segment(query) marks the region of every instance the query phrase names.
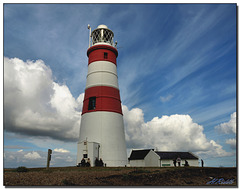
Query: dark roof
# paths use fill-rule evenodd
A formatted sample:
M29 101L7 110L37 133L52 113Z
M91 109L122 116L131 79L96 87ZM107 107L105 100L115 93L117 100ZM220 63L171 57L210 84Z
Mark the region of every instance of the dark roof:
M189 152L167 152L155 151L155 153L159 155L161 159L171 159L171 160L175 159L179 157L182 159L198 159L198 157Z
M144 159L147 154L148 154L151 149L146 149L142 150L132 150L130 157L127 159L132 160L139 160Z

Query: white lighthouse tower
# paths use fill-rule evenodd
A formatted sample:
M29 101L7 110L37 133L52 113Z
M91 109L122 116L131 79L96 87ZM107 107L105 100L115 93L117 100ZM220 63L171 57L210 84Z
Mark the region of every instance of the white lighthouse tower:
M123 166L127 165L127 158L122 109L121 104L118 82L117 69L117 64L116 60L118 53L116 46L113 42L114 33L105 25L100 25L91 33L91 26L87 26L90 30L89 47L87 52L88 60L88 69L87 80L83 105L78 146L77 159L77 164L79 164L83 157L86 161L89 157L91 161L91 166L93 166L96 158L100 159L101 158L106 166L110 167Z

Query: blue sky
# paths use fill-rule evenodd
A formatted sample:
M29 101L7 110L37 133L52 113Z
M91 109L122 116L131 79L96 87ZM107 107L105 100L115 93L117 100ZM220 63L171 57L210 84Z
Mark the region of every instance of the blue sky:
M120 92L122 103L125 107L125 122L128 152L133 148L157 147L158 149L194 151L205 160L208 166L232 166L236 164L236 122L236 85L236 4L4 4L4 58L4 97L9 96L4 101L4 144L5 156L19 157L18 162L14 161L5 162L5 167L15 167L21 164L28 166L38 166L35 161L40 159L45 162L44 158L48 148L57 149L54 153L63 153L69 161L55 159L56 166L60 163L67 165L75 164L77 144L77 135L63 133L74 124L73 131L79 130L80 116L83 95L86 83L88 38L89 32L87 28L88 23L94 29L101 24L105 24L113 31L115 36L114 40L118 41L118 55L117 64ZM195 131L194 125L200 129L202 140L207 147L200 145L196 147L184 147L183 139L176 139L175 143L183 144L177 148L159 140L145 144L132 138L131 128L142 129L138 137L143 138L146 125L160 124L151 128L160 127L156 136L161 136L163 128L167 125L162 116L168 116L168 123L174 119L179 120L169 125L165 140L174 142L175 131L183 122L184 134ZM202 154L214 149L219 154L206 156ZM71 109L65 108L61 100L64 95L67 99L67 107L74 107ZM73 115L74 111L75 118L64 118L60 115ZM27 164L23 157L29 157L33 156ZM29 96L20 94L16 90L20 90L25 94L33 94ZM189 127L182 119L192 122ZM59 126L57 120L61 120L65 125ZM55 118L54 123L50 121L49 115ZM34 94L34 87L40 92ZM12 74L19 78L11 79ZM39 76L37 70L43 70ZM40 115L36 120L34 116ZM20 114L13 110L19 110ZM235 129L231 130L234 126L235 118Z

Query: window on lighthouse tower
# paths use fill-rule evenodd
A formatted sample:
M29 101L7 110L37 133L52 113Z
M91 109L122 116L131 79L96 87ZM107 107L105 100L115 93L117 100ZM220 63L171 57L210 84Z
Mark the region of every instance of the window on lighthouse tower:
M108 59L108 53L104 52L104 59Z
M94 110L96 107L96 97L90 97L89 99L88 110Z

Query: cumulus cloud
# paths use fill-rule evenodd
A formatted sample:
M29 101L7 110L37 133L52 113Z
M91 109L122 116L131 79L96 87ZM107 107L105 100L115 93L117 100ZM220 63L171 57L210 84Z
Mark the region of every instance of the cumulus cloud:
M46 151L30 151L32 152L26 151L17 152L11 151L4 151L4 167L7 168L15 168L20 166L33 167L45 167L47 164L47 156L48 152ZM54 167L69 166L74 166L76 163L76 154L68 153L66 153L54 152L51 157L50 167Z
M236 139L234 138L232 139L228 139L226 140L226 144L229 144L231 148L231 149L235 150L236 148Z
M30 152L26 154L25 153L24 158L28 159L33 160L41 158L41 156L36 152Z
M207 155L214 157L220 157L232 155L221 148L223 147L212 140L209 141L203 132L204 130L202 126L197 124L193 122L192 118L188 115L176 115L157 117L146 123L144 121L144 115L142 109L136 108L130 110L125 106L123 104L124 122L125 124L126 140L128 148L158 148L159 151L189 151L196 152L200 155Z
M229 122L226 122L219 125L215 127L216 130L221 133L228 134L236 134L236 113L235 111L232 115L231 113L231 118Z
M10 59L4 56L4 129L7 131L19 133L32 136L49 136L55 139L71 141L77 141L79 129L82 105L83 93L75 100L71 93L66 85L61 85L53 81L52 70L41 60L31 61L29 60L25 62L17 58Z
M84 94L80 94L77 100L73 97L68 87L64 85L54 82L51 70L42 60L32 61L23 61L17 58L10 59L5 57L4 62L4 129L9 132L18 133L31 136L38 136L33 141L45 143L43 139L37 139L41 136L49 139L73 142L77 141L79 135L79 131L81 116L82 103ZM231 154L223 150L222 146L211 140L210 141L205 137L203 126L199 125L193 121L189 115L174 115L158 117L154 117L150 122L144 122L144 114L141 109L137 108L129 110L127 106L123 105L126 140L128 148L156 148L163 151L190 151L195 152L201 155L207 155L215 157L227 156ZM69 151L62 148L54 148L55 156L50 163L57 165L61 162L70 163L74 163L75 160L69 156ZM231 116L230 122L219 125L220 130L224 130L226 132L236 132L236 113ZM36 152L26 153L22 151L17 154L25 153L23 161L27 159L35 160L40 158L45 160L45 152L43 156ZM163 102L171 99L172 95L166 97L160 98Z
M69 153L69 151L62 148L57 148L52 151L56 152L65 153Z
M198 150L197 155L199 155L203 158L207 158L211 157L212 158L217 157L221 157L230 156L234 154L230 152L226 152L221 145L216 143L214 140L210 140L211 147L206 151L199 151Z
M12 160L16 158L12 155L10 155L9 158L10 159Z

